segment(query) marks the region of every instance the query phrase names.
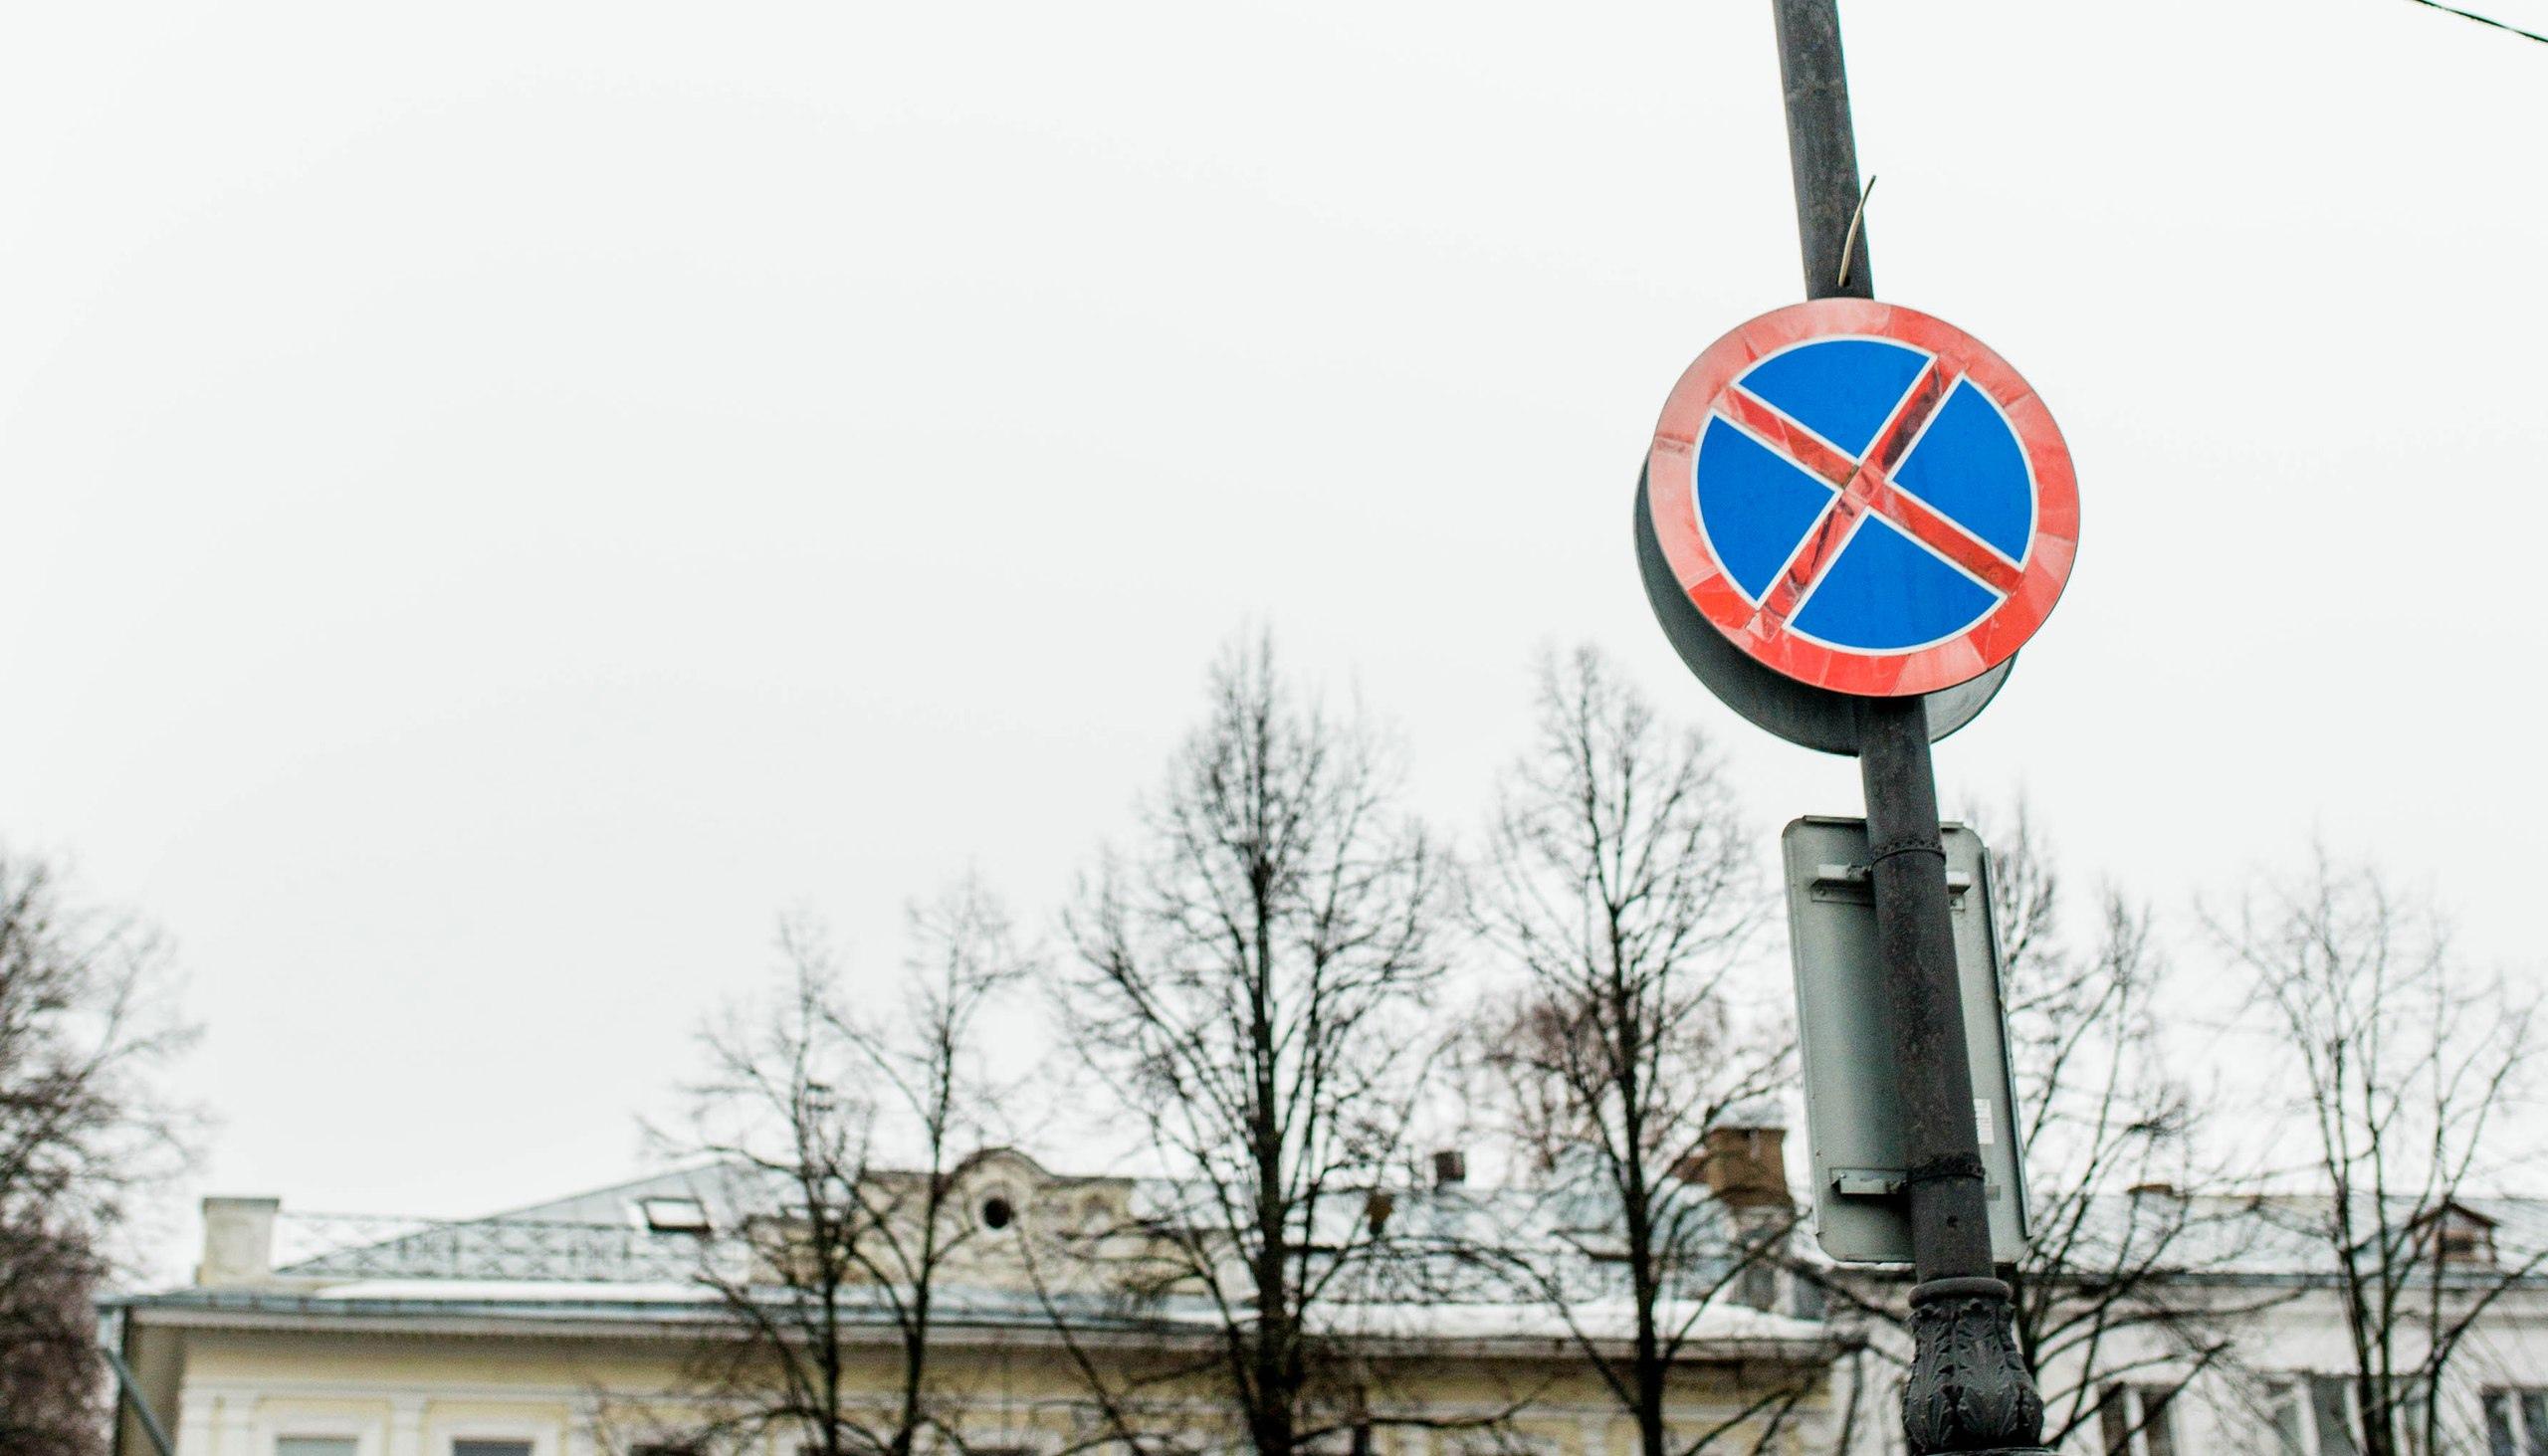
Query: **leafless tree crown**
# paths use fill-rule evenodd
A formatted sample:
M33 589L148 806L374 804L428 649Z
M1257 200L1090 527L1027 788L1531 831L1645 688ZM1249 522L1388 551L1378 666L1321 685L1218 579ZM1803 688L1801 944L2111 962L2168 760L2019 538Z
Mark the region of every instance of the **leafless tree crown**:
M2548 1266L2548 1249L2495 1248L2472 1197L2539 1144L2521 1113L2534 1109L2537 1001L2457 956L2440 912L2368 867L2339 864L2322 851L2304 876L2259 886L2213 927L2217 942L2252 975L2255 1006L2264 1013L2312 1159L2299 1173L2328 1196L2290 1201L2285 1214L2318 1239L2339 1279L2366 1456L2452 1449L2454 1440L2476 1441L2477 1414L2439 1399L2479 1319L2501 1296Z
M691 1371L709 1417L675 1432L634 1423L640 1434L696 1446L744 1445L775 1429L820 1456L909 1456L926 1433L960 1452L964 1433L945 1416L951 1400L931 1349L951 1269L984 1230L981 1214L961 1199L959 1160L982 1144L996 1096L981 1044L986 1016L1028 965L1005 911L990 893L970 879L912 912L912 952L898 998L852 997L842 966L819 928L803 918L783 922L778 941L786 974L774 1001L733 1008L702 1035L710 1073L695 1089L688 1133L662 1140L669 1150L702 1160L728 1226L703 1246L699 1277L742 1333L703 1341ZM898 1353L892 1399L873 1401L853 1345L884 1338Z
M0 852L0 1450L43 1456L87 1456L103 1446L102 1392L91 1300L111 1271L135 1193L159 1184L182 1166L193 1117L160 1095L153 1079L194 1034L174 1013L166 947L151 928L134 919L81 908L66 893L59 871L43 860Z
M1720 1131L1773 1112L1794 1064L1792 1029L1742 979L1772 906L1722 766L1698 732L1673 729L1590 648L1541 665L1537 742L1509 770L1469 902L1470 921L1510 985L1471 1036L1514 1139L1571 1211L1549 1219L1551 1238L1514 1241L1497 1265L1564 1318L1584 1356L1638 1425L1645 1456L1770 1441L1806 1390L1787 1384L1767 1388L1733 1420L1694 1433L1670 1429L1668 1381L1710 1301L1749 1271L1775 1268L1795 1220L1780 1170L1747 1208L1707 1195Z
M1153 1291L1207 1301L1221 1330L1207 1372L1227 1394L1233 1420L1264 1456L1289 1456L1297 1444L1356 1421L1368 1368L1355 1360L1351 1337L1325 1315L1344 1305L1386 1235L1386 1188L1403 1174L1405 1134L1432 1054L1425 1010L1444 969L1436 939L1444 869L1423 832L1395 803L1395 783L1370 728L1323 712L1281 674L1268 641L1232 648L1211 674L1207 717L1178 750L1135 852L1109 860L1069 922L1079 968L1068 998L1071 1040L1161 1160L1166 1206L1155 1210L1158 1255L1141 1277Z
M2256 1170L2200 1137L2213 1092L2177 1074L2185 1062L2162 1037L2164 1011L2182 992L2154 937L2149 910L2116 891L2097 899L2092 933L2082 944L2065 919L2074 902L2052 852L2022 801L2005 814L1977 816L1991 848L1991 890L2021 1141L2026 1160L2031 1242L2014 1270L2019 1350L2037 1374L2046 1406L2045 1440L2056 1445L2112 1416L2100 1399L2118 1381L2178 1383L2206 1370L2244 1388L2236 1337L2245 1319L2289 1297L2277 1289L2230 1297L2191 1287L2180 1277L2187 1271L2234 1262L2255 1251Z

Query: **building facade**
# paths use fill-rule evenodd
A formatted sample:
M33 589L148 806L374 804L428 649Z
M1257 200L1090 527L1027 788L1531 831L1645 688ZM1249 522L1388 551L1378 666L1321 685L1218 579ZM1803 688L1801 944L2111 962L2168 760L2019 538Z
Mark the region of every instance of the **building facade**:
M734 1387L702 1384L703 1361L736 1349L735 1316L700 1272L737 1228L771 1214L721 1169L689 1169L467 1223L303 1219L271 1199L206 1199L203 1259L191 1284L111 1302L135 1392L164 1418L176 1456L673 1456L714 1445L761 1456L795 1456L803 1436L782 1420L711 1442L699 1437ZM1209 1355L1218 1317L1175 1291L1128 1303L1037 1257L1039 1232L1140 1223L1145 1186L1135 1180L1057 1176L1013 1150L976 1156L957 1175L979 1239L939 1281L930 1354L936 1424L920 1445L948 1456L1065 1456L1114 1447L1091 1383L1184 1351ZM1561 1322L1481 1287L1434 1284L1418 1295L1358 1301L1352 1334L1363 1391L1349 1421L1316 1433L1309 1446L1341 1456L1634 1456L1635 1428L1582 1356L1585 1321L1606 1316L1592 1303ZM1707 1452L1832 1450L1832 1341L1823 1323L1772 1305L1787 1288L1748 1281L1692 1312L1694 1335L1672 1384L1675 1430L1719 1433ZM1243 1446L1207 1377L1123 1382L1142 1391L1134 1417L1168 1450L1206 1452ZM853 1402L889 1407L902 1372L898 1328L872 1302L848 1299L841 1331ZM1500 1219L1496 1193L1467 1188L1450 1161L1436 1186L1358 1209L1417 1230ZM151 1435L130 1408L117 1426L117 1456L150 1456Z
M274 1199L207 1199L202 1260L190 1284L109 1302L136 1393L163 1418L175 1456L678 1456L714 1449L795 1456L804 1442L783 1421L709 1442L701 1418L733 1392L702 1387L701 1352L734 1348L734 1319L701 1270L767 1202L718 1169L689 1169L469 1222L330 1220L286 1213ZM2060 1450L2121 1456L2361 1456L2364 1392L2337 1271L2312 1200L2249 1198L2199 1211L2163 1259L2103 1288L2090 1268L2058 1300L2041 1376ZM1095 1384L1179 1355L1210 1354L1217 1320L1191 1297L1111 1298L1085 1258L1066 1268L1049 1251L1095 1247L1072 1233L1142 1227L1165 1204L1134 1179L1054 1175L1023 1154L995 1149L962 1166L957 1201L982 1237L941 1278L931 1348L933 1403L942 1418L916 1456L1068 1456L1125 1448L1094 1415ZM1424 1276L1351 1302L1360 1403L1303 1444L1315 1456L1638 1456L1637 1429L1586 1357L1585 1336L1615 1342L1626 1312L1599 1291L1561 1313L1490 1280ZM1715 1432L1696 1456L1766 1452L1898 1456L1903 1275L1811 1264L1801 1233L1783 1267L1717 1271L1676 1314L1695 1332L1670 1385L1678 1447ZM2422 1241L2391 1330L2401 1408L2434 1412L2441 1439L2413 1456L2548 1456L2548 1202L2498 1200L2450 1208ZM1354 1216L1389 1220L1415 1250L1548 1237L1549 1196L1468 1187L1447 1156L1431 1189L1375 1197ZM1212 1456L1246 1447L1208 1377L1142 1382L1140 1422L1164 1456ZM883 1413L902 1374L895 1325L854 1297L842 1306L850 1401ZM1786 1216L1775 1134L1745 1155L1722 1148L1710 1200L1757 1224ZM146 1423L128 1407L117 1426L117 1456L152 1456ZM2437 1384L2414 1377L2437 1331L2455 1342Z
M2046 1311L2039 1385L2048 1403L2047 1439L2066 1452L2143 1456L2362 1456L2366 1399L2396 1405L2410 1456L2548 1456L2548 1202L2510 1199L2451 1205L2402 1248L2388 1281L2396 1296L2362 1334L2390 1351L2392 1377L2369 1391L2357 1373L2356 1332L2322 1197L2215 1196L2153 1214L2146 1201L2180 1196L2156 1187L2083 1211L2118 1231L2111 1241L2092 1235L2072 1243L2078 1262L2061 1287L2034 1291ZM1909 1341L1892 1318L1851 1321L1869 1375L1858 1386L1879 1409L1856 1425L1861 1456L1899 1456L1904 1447L1891 1407ZM1890 1313L1903 1308L1907 1283L1897 1271L1830 1271L1852 1304ZM2147 1258L2132 1253L2124 1229L2157 1225L2176 1234ZM2438 1381L2423 1376L2438 1335L2448 1348Z

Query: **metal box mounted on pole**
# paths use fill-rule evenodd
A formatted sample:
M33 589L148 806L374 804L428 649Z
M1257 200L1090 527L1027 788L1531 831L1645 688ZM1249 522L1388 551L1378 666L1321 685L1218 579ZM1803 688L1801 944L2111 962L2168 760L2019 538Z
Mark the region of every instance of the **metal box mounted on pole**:
M1894 1051L1868 872L1864 821L1811 815L1789 824L1783 842L1818 1243L1829 1257L1844 1263L1910 1264L1913 1252ZM2026 1203L1985 848L1972 830L1943 825L1960 994L1993 1257L2011 1263L2022 1254L2027 1236Z

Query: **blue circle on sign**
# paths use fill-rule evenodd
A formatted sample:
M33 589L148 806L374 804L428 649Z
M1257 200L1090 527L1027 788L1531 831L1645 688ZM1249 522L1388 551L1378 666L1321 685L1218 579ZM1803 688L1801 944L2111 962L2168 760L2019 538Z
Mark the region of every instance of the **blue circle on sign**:
M1740 407L1713 414L1695 452L1692 485L1699 524L1726 577L1756 608L1773 603L1787 630L1832 648L1871 655L1913 652L1967 632L2002 603L2019 582L2035 522L2035 485L2026 454L1998 401L1934 354L1890 339L1824 335L1762 357L1732 382Z

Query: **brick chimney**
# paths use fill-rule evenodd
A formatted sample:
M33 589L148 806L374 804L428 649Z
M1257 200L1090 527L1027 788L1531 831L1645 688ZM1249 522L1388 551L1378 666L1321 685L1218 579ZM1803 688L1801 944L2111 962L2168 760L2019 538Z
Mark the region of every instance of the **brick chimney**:
M1675 1172L1687 1180L1703 1182L1720 1201L1737 1210L1792 1206L1784 1156L1784 1129L1772 1127L1717 1127L1707 1132L1702 1152L1686 1160Z
M1365 1212L1367 1224L1371 1233L1376 1236L1383 1232L1387 1223L1393 1212L1396 1199L1392 1191L1380 1189L1368 1193Z
M204 1228L202 1259L195 1272L195 1283L203 1287L228 1287L264 1284L272 1280L274 1233L281 1200L271 1197L204 1197L201 1206Z

